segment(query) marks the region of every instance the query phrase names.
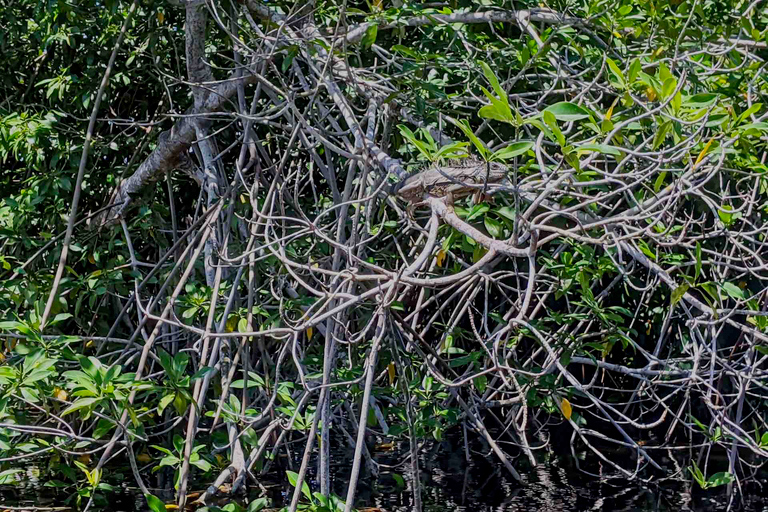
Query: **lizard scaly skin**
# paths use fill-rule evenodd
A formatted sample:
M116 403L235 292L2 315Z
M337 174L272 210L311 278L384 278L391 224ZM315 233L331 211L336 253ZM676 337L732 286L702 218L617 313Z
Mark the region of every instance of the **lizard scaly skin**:
M475 193L483 192L488 185L499 184L506 181L507 173L506 166L494 162L490 163L472 159L454 160L441 165L434 165L428 169L411 176L393 186L392 192L410 203L417 203L423 200L427 194L433 197L453 196L455 198L466 196Z

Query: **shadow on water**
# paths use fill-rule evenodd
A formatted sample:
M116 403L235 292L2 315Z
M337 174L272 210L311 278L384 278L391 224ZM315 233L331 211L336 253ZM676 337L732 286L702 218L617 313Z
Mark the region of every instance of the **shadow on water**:
M520 458L516 463L525 481L523 485L511 479L500 464L490 456L486 458L475 453L468 464L461 439L454 439L426 445L420 454L423 512L532 512L598 511L602 512L639 511L726 511L727 500L723 488L707 491L692 488L690 483L681 479L649 484L591 477L580 471L570 456L540 455L537 466L533 467ZM378 478L373 478L370 471L362 471L358 489L357 505L361 508L377 508L387 512L412 512L412 493L407 472L407 450L394 449L389 451L373 451L373 459L379 467ZM68 493L45 486L28 468L27 475L18 485L0 487L0 512L6 507L61 507ZM144 499L138 491L125 485L107 497L107 504L99 509L111 512L143 512L147 510ZM351 452L336 450L332 457L335 462L333 488L337 495L344 497L351 465ZM269 491L274 508L289 504L292 489L281 475L276 472L262 482ZM742 510L750 512L768 512L768 501L757 488L748 490ZM311 469L307 477L313 489L320 488ZM172 499L172 495L166 493L163 498Z

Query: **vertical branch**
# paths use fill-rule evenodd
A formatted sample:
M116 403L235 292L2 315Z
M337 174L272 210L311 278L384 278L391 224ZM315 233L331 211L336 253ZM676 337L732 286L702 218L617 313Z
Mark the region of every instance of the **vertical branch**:
M378 318L376 334L367 361L365 369L366 375L365 385L360 410L354 457L346 499L345 512L352 512L359 475L363 449L365 445L365 434L367 422L368 408L370 403L371 391L373 384L378 353L382 339L384 335L384 328L386 317L385 311L381 310L378 314Z
M105 92L120 47L123 41L127 29L130 24L139 1L134 0L125 18L116 42L105 70L98 90L94 99L94 105L91 113L80 159L66 231L56 272L40 323L40 331L44 330L54 302L57 298L58 288L66 265L73 232L78 211L84 175L94 131L102 98Z

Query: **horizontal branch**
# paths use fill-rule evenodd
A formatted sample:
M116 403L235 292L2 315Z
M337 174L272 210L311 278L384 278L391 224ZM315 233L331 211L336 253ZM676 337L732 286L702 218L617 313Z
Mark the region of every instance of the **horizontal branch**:
M532 250L535 251L535 244L532 243L531 247L519 248L513 246L505 241L493 239L459 218L452 207L447 205L444 199L429 197L426 201L434 213L438 215L445 222L462 233L468 236L484 247L497 253L512 257L525 257L530 255Z

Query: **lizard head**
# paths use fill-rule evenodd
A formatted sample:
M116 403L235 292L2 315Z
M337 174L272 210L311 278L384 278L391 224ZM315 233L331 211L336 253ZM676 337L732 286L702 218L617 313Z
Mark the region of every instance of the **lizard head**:
M490 165L491 169L494 173L498 172L499 173L506 173L508 167L504 164L499 162L491 162Z

